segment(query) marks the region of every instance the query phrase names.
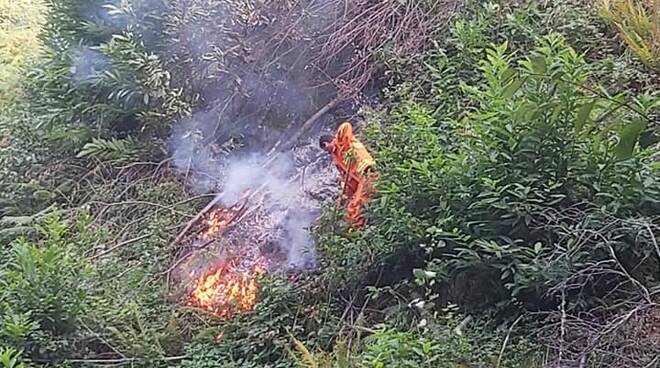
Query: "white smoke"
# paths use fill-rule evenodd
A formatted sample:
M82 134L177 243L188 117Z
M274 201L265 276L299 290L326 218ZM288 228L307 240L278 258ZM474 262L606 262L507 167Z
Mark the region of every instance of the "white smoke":
M245 158L231 160L225 168L225 177L222 183L222 202L228 206L239 200L240 196L248 190L261 190L271 195L269 201L280 206L291 202L300 190L300 188L292 182L292 177L295 173L295 164L289 158L284 155L280 155L265 167L268 157L256 154L252 154Z
M316 266L316 255L310 231L324 201L337 193L337 174L327 158L321 163L317 159L322 152L313 138L293 149L285 146L289 137L300 129L303 123L334 96L334 87L319 88L319 72L309 65L314 62L311 41L340 14L343 5L325 0L310 1L295 19L305 13L305 21L288 24L284 21L271 19L282 27L295 27L295 33L302 36L285 42L290 51L273 39L279 27L247 25L238 9L228 4L204 5L212 16L193 17L178 24L172 35L172 51L176 60L184 60L183 73L173 76L199 92L204 105L200 111L175 123L170 140L170 150L174 165L188 178L189 188L196 192L219 192L223 206L231 206L248 191L259 191L258 195L251 197L249 206L259 207L232 232L244 237L243 247L259 250L284 269L304 269ZM319 120L319 126L333 127L337 125L336 119ZM182 3L174 7L177 12L183 12L188 5ZM317 127L306 133L311 136L320 131Z
M319 211L297 210L291 213L285 220L282 225L285 235L281 242L281 247L287 250L287 260L288 266L294 269L308 269L316 267L316 251L313 245L313 241L309 231L312 224Z
M277 269L308 269L316 267L316 254L310 230L316 220L323 202L336 194L336 174L333 166L329 164L329 157L317 147L316 139L312 139L292 149L267 154L280 134L272 134L265 144L249 144L249 132L254 129L255 124L219 124L225 118L217 116L217 111L202 111L174 123L170 140L170 150L173 165L186 177L190 189L197 193L218 192L221 206L230 207L249 194L250 219L246 219L230 234L244 251L251 254L258 253L268 258ZM245 144L230 147L207 137L225 137L225 143L243 140Z
M313 163L321 152L313 139L294 150L281 144L335 94L334 86L319 87L319 72L310 66L314 61L312 50L315 37L338 17L343 7L341 2L314 0L290 15L290 23L269 13L259 14L269 21L259 25L247 19L243 8L232 2L133 0L99 0L91 2L81 9L81 15L90 24L104 30L98 40L88 41L96 45L106 42L115 34L130 32L139 35L146 49L160 56L165 64L176 65L172 70L172 84L198 96L200 101L196 112L173 123L168 147L173 166L185 177L189 189L195 193L221 192L221 204L231 206L247 191L257 191L261 194L251 199L250 206L259 206L250 219L244 219L246 233L268 233L245 240L245 247L266 247L266 243L277 245L277 252L286 259L279 263L283 268L306 268L315 266L315 251L309 229L314 223L321 205L336 189L336 174L328 161ZM71 80L75 83L94 83L113 66L108 57L95 50L96 46L79 48L72 55ZM297 35L285 42L276 40L274 32ZM327 120L319 119L319 126L336 126L336 119ZM280 32L290 27L296 27L294 32ZM297 21L304 13L306 22Z
M89 47L80 47L72 51L71 57L72 61L70 69L71 80L75 85L80 86L86 84L92 85L100 81L104 72L110 69L111 65L109 58L102 53Z

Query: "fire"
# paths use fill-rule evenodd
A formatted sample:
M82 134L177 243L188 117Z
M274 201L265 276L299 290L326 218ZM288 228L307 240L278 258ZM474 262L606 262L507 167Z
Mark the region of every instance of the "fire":
M229 225L236 213L234 210L225 208L217 208L209 214L205 222L206 228L204 232L202 232L201 237L203 240L207 240L211 239L215 237L219 234Z
M222 318L229 318L237 312L247 312L252 310L257 301L258 287L257 278L265 272L264 262L260 260L245 270L241 270L232 262L224 262L216 266L210 271L198 279L194 288L191 294L190 304L201 308Z

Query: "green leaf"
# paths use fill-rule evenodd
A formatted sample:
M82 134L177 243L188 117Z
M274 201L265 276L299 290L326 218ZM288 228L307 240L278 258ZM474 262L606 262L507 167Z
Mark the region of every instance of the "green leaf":
M529 58L530 65L532 66L532 71L537 74L545 74L547 71L547 67L545 58L541 56L533 56Z
M594 106L596 101L594 100L582 105L578 111L576 120L574 126L576 132L580 132L589 118Z
M505 82L507 82L516 75L516 69L513 67L509 67L509 68L505 70L502 74L502 80Z
M513 80L507 87L506 86L502 93L502 97L507 98L507 99L512 97L522 86L526 81L528 79L524 78L519 78L521 79L517 79Z
M413 269L413 274L415 277L416 278L420 280L425 280L428 278L424 270L420 269Z
M619 160L624 160L632 157L635 146L641 133L644 129L646 125L646 122L640 118L637 118L623 128L619 135L619 142L614 149L614 153Z

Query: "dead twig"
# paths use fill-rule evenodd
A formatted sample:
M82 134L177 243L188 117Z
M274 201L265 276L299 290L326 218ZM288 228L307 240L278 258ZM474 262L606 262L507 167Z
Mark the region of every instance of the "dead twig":
M654 246L658 257L658 261L660 262L660 248L658 244L655 236L653 231L649 225L648 226L648 222L645 226L648 231L651 238L652 242Z
M144 234L144 235L124 241L117 244L105 250L90 257L89 256L89 260L93 260L99 258L112 252L120 248L125 246L139 241L150 237L153 234Z
M330 101L320 109L306 121L302 125L295 134L290 137L289 140L280 146L281 147L280 151L284 151L290 149L291 147L317 120L340 102L340 98L336 97ZM265 162L263 166L266 167L273 163L279 156L279 154L274 154L270 159Z
M235 212L233 216L229 219L226 226L215 238L207 240L203 244L195 246L193 251L191 251L182 257L178 260L166 270L160 274L163 275L167 275L166 285L166 289L169 289L170 273L175 269L181 264L188 259L194 254L204 249L214 242L216 239L227 231L237 223L236 218L240 216L246 208L247 202L247 198L244 198L240 206ZM240 203L240 201L236 203Z
M119 358L117 359L72 359L64 361L70 363L75 363L98 364L104 365L119 364L127 364L141 361L145 360L141 358ZM177 356L157 358L153 359L156 360L165 362L172 361L181 360L187 358L187 355L180 355L182 356ZM38 361L41 362L48 363L43 361Z
M510 327L504 340L501 348L495 368L500 368L503 356L508 343L512 332L515 327L522 319L523 315L520 315L513 323Z
M89 204L99 204L105 206L104 211L111 207L129 205L146 205L163 209L177 214L186 217L190 217L191 215L174 209L173 206L169 206L147 201L137 200L128 200L130 201L125 201L110 203L99 201L90 201Z
M172 248L178 244L181 241L188 231L193 226L208 212L221 201L221 197L222 196L218 195L210 202L190 220L187 223L184 227L178 234L172 243L170 243L170 248Z

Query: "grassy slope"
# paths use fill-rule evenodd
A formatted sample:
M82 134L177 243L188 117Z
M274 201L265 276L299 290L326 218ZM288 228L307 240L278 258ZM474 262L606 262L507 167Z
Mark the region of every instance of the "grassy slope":
M45 6L42 1L20 0L0 0L0 104L9 103L20 95L20 81L26 66L35 61L42 49L38 36L45 18Z

